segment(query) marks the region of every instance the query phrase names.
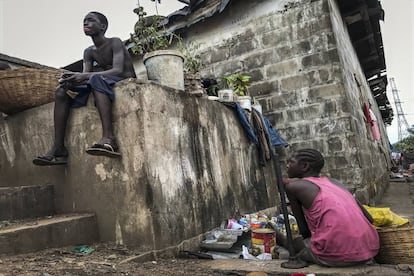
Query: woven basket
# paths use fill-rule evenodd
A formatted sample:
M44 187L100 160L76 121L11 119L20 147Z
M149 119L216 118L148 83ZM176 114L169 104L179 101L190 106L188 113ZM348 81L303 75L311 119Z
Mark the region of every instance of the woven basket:
M54 92L57 86L62 71L57 69L45 69L23 68L11 70L0 70L0 111L7 114L13 114L24 110L30 108L42 105L54 101Z
M378 263L387 264L414 264L414 227L408 226L409 227L387 228L381 228L377 229L379 234L380 242L380 249L379 253L375 258Z

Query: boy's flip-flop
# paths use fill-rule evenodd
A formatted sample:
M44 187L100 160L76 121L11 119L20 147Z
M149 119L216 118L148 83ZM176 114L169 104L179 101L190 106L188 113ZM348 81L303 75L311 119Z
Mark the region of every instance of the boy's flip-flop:
M47 155L45 156L39 156L34 159L32 161L34 165L43 166L59 165L63 165L67 164L67 156L51 156Z
M121 157L121 154L115 150L115 148L111 145L107 143L101 144L97 144L99 143L95 144L91 147L86 150L86 153L97 156L104 156L113 158L117 158Z

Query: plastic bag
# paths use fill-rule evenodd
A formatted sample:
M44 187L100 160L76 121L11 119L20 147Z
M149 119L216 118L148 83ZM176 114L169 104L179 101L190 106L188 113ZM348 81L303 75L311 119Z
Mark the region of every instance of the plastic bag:
M372 217L374 220L373 224L378 227L387 226L401 226L409 223L409 219L403 218L399 216L390 210L390 208L386 207L381 208L375 207L371 207L366 205L362 205L368 212Z
M242 251L243 259L256 260L272 260L272 255L268 253L264 253L260 254L257 256L256 257L249 253L248 248L246 246L242 245Z

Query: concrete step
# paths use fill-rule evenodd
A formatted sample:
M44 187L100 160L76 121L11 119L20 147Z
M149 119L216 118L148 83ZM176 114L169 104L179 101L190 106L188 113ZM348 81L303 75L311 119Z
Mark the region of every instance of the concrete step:
M53 185L44 185L42 186L31 186L9 187L0 187L0 221L7 220L14 220L41 217L52 215L54 214L54 192Z
M38 251L42 249L85 244L91 244L99 240L96 218L94 214L70 214L66 215L61 215L40 219L23 221L9 225L0 229L0 254L14 254L32 252Z

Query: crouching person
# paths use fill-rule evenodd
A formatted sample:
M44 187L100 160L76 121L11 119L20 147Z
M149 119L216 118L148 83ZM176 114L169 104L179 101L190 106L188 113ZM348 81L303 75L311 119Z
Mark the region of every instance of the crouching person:
M319 151L311 149L303 149L296 152L288 162L288 179L284 179L285 188L293 213L297 220L300 232L302 237L294 240L294 247L298 258L307 262L332 267L345 267L369 263L377 254L380 248L378 233L370 221L371 217L356 200L351 193L335 180L319 175L324 165L324 158ZM286 238L277 232L278 244L287 247Z

